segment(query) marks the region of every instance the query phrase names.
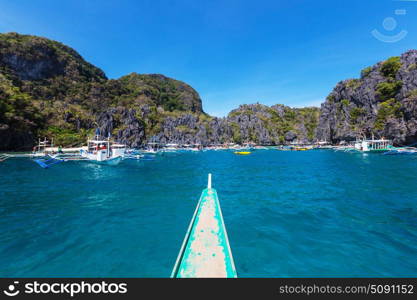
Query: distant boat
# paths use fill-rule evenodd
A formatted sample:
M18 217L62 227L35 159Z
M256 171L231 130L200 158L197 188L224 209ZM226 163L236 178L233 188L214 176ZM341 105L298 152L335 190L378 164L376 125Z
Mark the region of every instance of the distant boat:
M307 151L312 149L305 147L304 147L295 147L294 150L297 151Z
M241 151L239 152L234 152L234 154L239 155L249 155L253 152L245 151Z
M371 139L373 140L364 140L355 142L354 147L355 150L362 152L371 152L380 153L389 151L393 149L393 142L390 140L383 139L377 140Z
M87 150L80 150L80 155L85 158L91 161L113 165L120 163L124 156L126 150L126 146L121 144L112 143L108 140L89 140L87 143Z
M289 146L278 146L274 149L281 151L292 151L293 149L293 147Z
M400 148L394 148L384 153L384 155L412 155L417 154L417 148L411 147L404 147Z
M174 278L237 278L237 273L235 267L229 242L216 190L211 187L211 174L209 174L207 187L202 193L191 221L171 275Z
M180 145L176 144L170 143L172 144L166 144L164 148L162 148L161 152L168 153L173 153L178 152L179 148L179 146Z
M32 152L30 156L34 158L41 157L45 157L47 156L46 149L53 146L53 142L49 142L45 137L43 141L42 142L39 138L38 145L34 147Z

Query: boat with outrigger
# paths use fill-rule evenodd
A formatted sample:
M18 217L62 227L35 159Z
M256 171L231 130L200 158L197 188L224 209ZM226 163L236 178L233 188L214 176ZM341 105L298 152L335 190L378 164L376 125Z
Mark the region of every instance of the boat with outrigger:
M49 149L53 147L53 138L50 143L45 136L44 140L38 139L38 145L34 147L32 152L30 155L32 158L45 157L49 154L48 153L47 149Z
M335 151L355 153L384 153L396 149L393 145L393 141L385 138L377 139L371 138L373 139L359 139L353 142L342 141L339 145L333 146L329 149L333 149Z
M393 145L393 141L391 140L386 139L382 138L383 139L374 140L376 139L356 141L354 144L354 149L360 152L369 153L382 153L396 149Z
M112 165L116 165L120 163L124 157L126 150L126 146L122 144L116 143L110 141L110 136L106 139L101 139L99 128L96 131L95 139L87 141L87 150L81 149L80 152L81 157L93 162L107 164Z

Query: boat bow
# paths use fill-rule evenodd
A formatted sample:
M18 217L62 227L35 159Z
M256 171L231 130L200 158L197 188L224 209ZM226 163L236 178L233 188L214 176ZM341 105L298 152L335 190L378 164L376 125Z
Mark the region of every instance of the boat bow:
M216 190L211 187L211 174L209 174L209 181L207 189L203 190L193 217L190 224L179 254L171 276L177 278L236 278L237 275L232 255L222 214Z

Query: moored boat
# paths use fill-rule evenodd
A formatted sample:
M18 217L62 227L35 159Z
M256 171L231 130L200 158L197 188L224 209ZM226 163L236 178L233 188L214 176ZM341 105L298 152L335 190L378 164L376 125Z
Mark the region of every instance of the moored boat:
M179 151L179 146L178 144L170 143L171 144L166 144L161 150L161 152L168 153L175 153Z
M108 139L106 140L100 140L97 134L95 140L88 140L87 145L87 150L80 150L80 155L90 161L107 164L114 165L118 164L123 158L126 150L126 146L121 144L113 143Z
M30 156L33 158L35 158L46 157L48 153L47 153L46 149L53 146L53 142L49 142L45 137L43 141L42 142L39 138L38 145L34 147L32 152Z
M393 149L393 144L391 140L382 139L378 140L371 139L373 140L364 140L355 142L354 147L355 150L362 152L370 152L381 153L389 151Z
M245 151L236 151L238 152L234 152L234 154L239 155L249 155L253 152Z

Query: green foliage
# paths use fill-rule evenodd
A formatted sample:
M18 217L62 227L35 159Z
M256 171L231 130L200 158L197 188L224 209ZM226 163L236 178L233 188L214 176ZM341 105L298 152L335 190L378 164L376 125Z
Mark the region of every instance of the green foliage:
M374 129L379 131L384 129L386 123L389 118L400 118L402 115L401 107L401 103L400 103L394 99L390 99L381 103L380 104L376 119L374 125Z
M20 144L23 137L34 138L38 132L38 128L42 127L45 121L41 113L37 107L33 105L31 97L27 93L23 93L18 87L16 87L0 73L0 128L3 129L7 128L13 141L19 144L15 147L22 146ZM0 142L0 149L6 146Z
M417 89L413 89L415 90L410 91L407 96L408 97L413 98L417 98Z
M233 142L237 144L241 144L242 142L242 138L239 125L235 123L231 123L232 134L232 138Z
M259 138L257 134L256 134L254 129L253 128L249 128L249 140L248 142L258 143L259 142Z
M162 100L164 109L170 111L180 110L184 110L184 105L177 99L179 98L169 98L167 97Z
M333 104L335 102L336 98L332 93L331 95L329 95L326 99L326 101L330 103L331 104Z
M241 115L242 113L241 111L237 110L233 111L232 111L227 115L232 118L233 118Z
M57 75L63 75L64 70L71 74L72 79L84 80L91 79L98 81L106 79L104 72L85 61L75 50L58 42L44 38L30 35L24 35L13 33L0 34L0 55L7 55L11 54L16 55L19 60L24 61L28 63L36 61L46 61L45 66L50 66L43 69L41 75L45 78L31 78L34 79L45 79Z
M396 95L400 90L402 86L402 82L400 81L391 81L387 82L383 82L378 84L376 88L376 93L380 101L385 101L389 99L394 98Z
M198 115L199 119L200 122L208 124L210 122L214 119L214 118L207 114L203 113Z
M88 130L82 129L77 132L73 130L60 128L61 127L51 126L46 129L47 130L42 131L41 135L47 136L51 139L53 139L56 146L61 146L66 147L79 146L85 144L86 140L87 140L88 136L92 134L92 130Z
M390 78L395 78L397 73L401 67L402 66L401 62L400 57L392 57L382 63L380 70L380 71L383 75L384 76Z
M352 80L347 81L346 86L349 88L351 88L355 90L356 89L360 87L361 85L361 81L357 79L350 79Z
M372 67L366 67L368 68L364 68L361 72L361 76L362 78L368 76L372 71Z
M350 117L351 121L353 124L357 122L358 118L365 115L366 114L366 110L364 108L360 107L354 107L350 112Z
M341 100L341 102L342 106L347 107L350 105L350 101L348 99L345 99Z
M196 129L194 129L184 125L180 125L176 127L177 130L184 134L194 134L196 133Z
M409 65L407 69L408 71L412 71L417 69L417 64L415 63L413 63Z
M124 98L125 106L129 107L138 102L151 104L162 107L167 111L186 111L201 112L201 101L197 93L189 86L182 82L157 74L142 74L132 73L128 75L121 77L118 83L123 93L121 96L115 98L117 103L121 97ZM184 97L190 98L191 102L185 102Z
M294 122L296 119L297 115L296 111L288 108L285 108L285 110L284 119L288 122Z

